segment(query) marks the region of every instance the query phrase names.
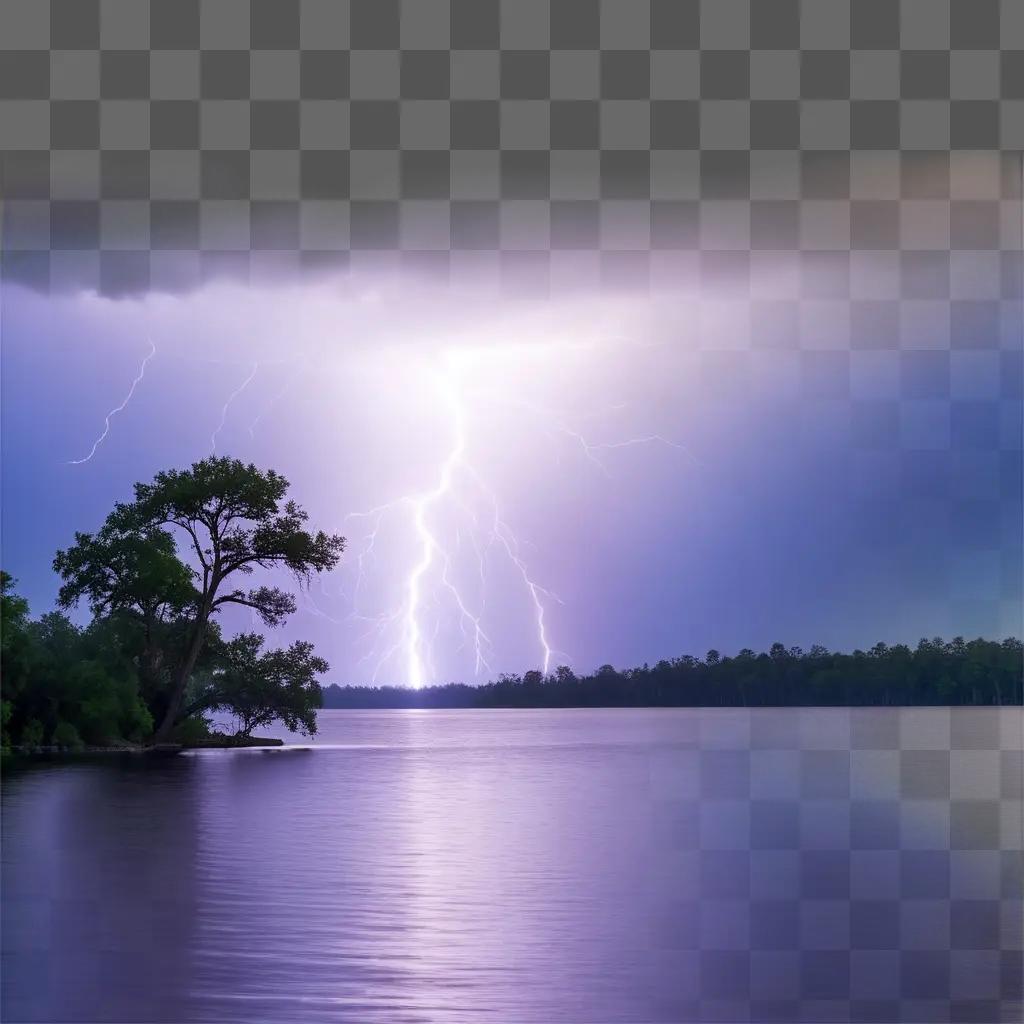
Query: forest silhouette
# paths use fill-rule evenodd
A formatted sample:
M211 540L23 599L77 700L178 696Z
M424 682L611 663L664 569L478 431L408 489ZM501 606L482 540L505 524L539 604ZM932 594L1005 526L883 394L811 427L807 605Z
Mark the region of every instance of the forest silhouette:
M775 642L766 654L744 649L731 658L711 649L702 659L688 655L624 671L605 664L592 674L580 676L564 665L547 675L535 670L521 675L504 675L480 687L457 683L413 689L394 686L326 686L323 690L324 708L432 708L653 706L678 707L1021 705L1022 699L1022 642L1013 638L1001 641L922 639L915 648L879 643L866 652L838 653L816 645L807 651Z

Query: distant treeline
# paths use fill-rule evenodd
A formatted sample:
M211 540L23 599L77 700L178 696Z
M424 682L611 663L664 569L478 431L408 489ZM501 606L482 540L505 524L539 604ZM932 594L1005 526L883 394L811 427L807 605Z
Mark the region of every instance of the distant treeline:
M735 657L724 657L712 649L701 659L689 655L623 671L606 664L590 675L578 676L564 665L548 675L533 670L521 676L504 675L482 686L453 683L420 688L329 685L322 690L324 708L420 708L671 706L695 707L806 706L1018 705L1022 704L1023 645L1018 639L966 641L958 637L947 643L940 638L921 640L916 647L878 644L869 650L838 654L816 645L808 651L775 643L766 654L743 649Z

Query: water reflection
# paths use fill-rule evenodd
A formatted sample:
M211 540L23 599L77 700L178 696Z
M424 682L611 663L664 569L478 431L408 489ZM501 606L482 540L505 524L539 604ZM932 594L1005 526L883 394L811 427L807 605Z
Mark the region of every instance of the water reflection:
M154 761L128 757L66 767L55 766L6 773L4 782L3 837L3 1019L174 1021L184 1020L190 1012L188 995L195 951L198 877L195 867L198 853L196 766L184 759Z
M128 758L6 772L3 811L3 1016L5 1020L230 1021L514 1020L623 1021L1016 1020L1020 1014L1020 711L638 711L326 712L315 749L198 753L157 762Z

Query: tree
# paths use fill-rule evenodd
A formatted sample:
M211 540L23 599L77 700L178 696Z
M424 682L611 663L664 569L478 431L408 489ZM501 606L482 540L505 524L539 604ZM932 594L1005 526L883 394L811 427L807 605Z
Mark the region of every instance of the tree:
M336 565L345 545L341 536L306 530L307 513L291 500L284 500L289 484L283 476L228 457L211 457L196 463L188 470L159 472L150 484L135 484L133 502L118 504L96 536L78 533L74 547L58 553L53 566L65 581L59 599L66 608L84 597L98 610L131 612L158 621L171 615L184 625L182 645L170 675L165 708L153 741L166 741L181 715L186 689L207 639L212 618L229 604L253 609L267 626L280 625L295 609L294 597L275 587L263 586L245 590L238 584L257 569L281 566L301 582ZM188 566L178 558L174 534L180 536L194 563Z
M86 599L96 620L119 621L126 646L137 646L128 634L136 632L139 639L137 656L144 689L151 704L162 712L161 702L166 702L170 667L167 661L169 650L173 650L173 634L180 631L180 623L198 603L199 595L195 585L194 572L179 559L174 538L166 529L151 528L130 532L117 527L109 518L97 534L75 533L75 546L56 554L53 566L65 581L59 591L58 605L67 609Z
M12 634L18 629L23 627L28 618L29 608L27 600L13 592L13 588L17 581L7 572L0 569L0 624L4 627L0 631L0 651L7 652L11 643Z
M83 631L62 614L53 611L34 621L28 619L28 603L12 591L14 581L5 573L0 576L2 596L3 745L4 749L14 741L33 748L48 740L58 746L75 747L83 742L106 743L141 739L152 731L152 719L139 694L136 666L122 652L107 628L107 620L97 620Z
M317 730L316 711L321 706L321 691L316 676L329 670L328 662L313 653L313 645L307 642L296 642L286 649L262 652L264 638L258 634L248 633L237 636L225 644L220 656L222 667L210 675L201 683L186 710L187 716L214 710L228 711L240 720L239 735L247 735L279 718L290 730L313 736Z
M76 532L74 547L57 553L53 567L65 581L59 592L59 604L66 609L84 599L88 601L92 614L97 617L117 612L127 613L143 621L163 620L195 605L197 597L193 571L178 558L175 540L168 531L158 528L143 528L131 533L109 518L96 535Z
M29 626L37 649L31 687L24 700L26 711L41 722L48 733L63 722L70 726L89 744L106 744L124 739L141 740L152 731L152 717L139 695L137 673L134 666L111 647L110 638L103 635L102 625L93 624L82 630L60 613L50 612ZM56 745L68 745L54 738Z
M0 718L2 722L0 745L5 748L10 745L10 729L17 698L26 686L31 671L32 649L31 640L27 628L29 609L28 601L12 591L16 581L8 572L0 570L0 679L2 683L2 698L0 702Z

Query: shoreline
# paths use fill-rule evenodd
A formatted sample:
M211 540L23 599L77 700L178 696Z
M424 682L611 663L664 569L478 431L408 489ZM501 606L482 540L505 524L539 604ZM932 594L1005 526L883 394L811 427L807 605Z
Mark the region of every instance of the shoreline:
M279 747L285 745L283 740L271 737L247 737L242 739L218 737L212 737L208 739L186 743L170 743L150 745L137 744L84 746L79 748L73 748L49 745L31 747L15 746L3 751L3 756L40 757L58 756L63 757L80 757L96 755L171 756L192 749L240 749L264 747Z
M952 712L1024 710L1021 704L979 704L844 704L686 705L642 704L493 705L480 707L412 705L384 707L328 707L317 710L361 714L378 714L384 712L509 712L634 711L767 712L832 711L945 711ZM216 750L278 748L290 745L285 739L265 736L237 737L219 734L191 742L147 745L126 742L120 745L90 745L74 748L51 745L29 746L16 745L0 750L1 758L85 758L98 755L171 756L194 750Z

